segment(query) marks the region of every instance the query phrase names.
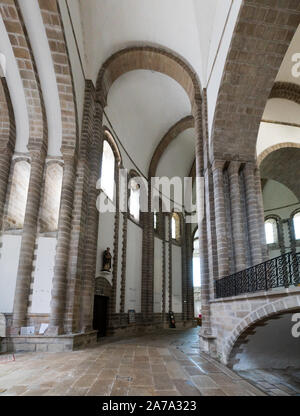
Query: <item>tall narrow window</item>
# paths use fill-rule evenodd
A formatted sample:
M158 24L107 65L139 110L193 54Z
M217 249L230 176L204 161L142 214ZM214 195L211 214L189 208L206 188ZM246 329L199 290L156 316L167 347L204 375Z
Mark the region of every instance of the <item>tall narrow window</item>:
M13 174L7 213L6 220L6 229L22 229L23 227L25 215L28 189L30 176L30 164L26 161L17 161L14 166Z
M200 272L200 264L199 245L199 235L198 230L197 230L194 236L193 247L193 283L194 287L200 287L201 285Z
M155 212L153 217L154 225L154 230L157 230L158 225L157 216L158 215L157 212Z
M269 246L269 244L274 244L278 242L278 236L277 223L276 219L272 218L271 218L265 221L265 228L266 242Z
M174 240L180 241L180 218L178 214L177 213L173 213L172 215L171 222L171 238Z
M129 206L129 210L130 214L135 220L135 221L139 222L140 216L140 185L132 178L130 181L130 189Z
M114 195L115 163L115 159L113 151L109 143L104 139L103 148L102 164L101 181L101 188L108 198L113 201Z
M293 220L294 229L295 237L296 240L300 240L300 212L299 212L294 215Z
M171 223L171 233L172 239L176 239L176 221L174 216L172 216Z

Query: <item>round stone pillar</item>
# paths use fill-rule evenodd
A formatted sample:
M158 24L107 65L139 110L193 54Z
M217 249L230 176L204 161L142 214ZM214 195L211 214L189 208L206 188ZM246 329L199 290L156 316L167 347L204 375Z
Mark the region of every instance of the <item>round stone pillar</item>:
M46 154L45 149L30 149L31 163L31 168L26 207L24 222L18 268L15 293L14 301L12 331L20 329L19 328L26 325L29 299L32 270L38 222L38 218L43 181L43 176Z
M261 236L261 229L260 231L261 224L258 207L258 200L257 189L255 181L255 175L254 173L256 168L253 163L247 163L244 168L245 190L246 194L247 216L248 227L252 266L259 264L263 261L262 251Z
M228 241L228 236L226 210L225 204L224 187L223 172L225 161L214 160L212 167L213 174L214 192L215 216L218 260L218 277L220 278L229 275L229 264Z
M96 103L96 113L94 129L94 138L89 153L89 162L90 170L87 218L83 274L81 293L81 331L86 332L92 330L94 299L95 280L96 268L97 244L98 239L99 213L96 204L99 192L96 188L96 185L100 175L102 160L103 138L103 130L102 125L103 111L100 105Z
M259 168L256 167L254 171L255 185L256 189L257 211L257 218L258 226L260 233L261 245L260 243L262 254L262 260L263 262L268 260L269 259L268 250L266 242L266 240L264 222L264 209L262 193L261 180L260 172Z
M54 271L54 275L52 285L50 323L46 335L50 336L61 335L64 331L64 316L66 299L67 273L70 246L71 226L74 194L75 172L75 161L74 152L70 150L70 153L62 151L63 153L64 167L62 185L60 210L58 226L58 232Z
M204 188L203 184L204 180L203 176L204 168L203 140L202 117L202 110L200 101L196 101L194 105L193 112L195 123L195 131L196 135L195 140L196 164L196 184L197 206L198 218L199 240L199 249L201 273L201 293L202 315L202 336L211 335L210 312L210 291L209 268L207 237L207 228L205 212L205 205L204 200L207 196L203 194Z
M233 247L234 246L235 271L237 272L246 269L246 256L244 226L244 215L242 210L240 189L239 176L239 171L241 163L237 161L231 161L228 170L229 177L230 197L231 208L232 224Z

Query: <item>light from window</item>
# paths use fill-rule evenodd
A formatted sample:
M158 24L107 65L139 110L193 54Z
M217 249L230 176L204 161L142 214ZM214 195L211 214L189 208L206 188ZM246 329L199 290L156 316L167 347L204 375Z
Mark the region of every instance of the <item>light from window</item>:
M113 151L111 147L108 142L104 139L103 148L102 166L101 181L101 188L106 195L113 201L114 193L114 185L115 163L115 159Z
M171 233L172 239L176 239L176 220L174 216L172 216L171 225Z
M201 285L201 275L200 262L200 258L198 254L197 256L193 256L193 286L196 287L200 287Z
M293 220L294 227L295 237L296 240L300 240L300 212L299 212L294 215Z
M274 219L267 219L269 220L265 221L265 227L266 243L269 244L273 244L277 242L278 241L277 228L277 221Z
M154 216L154 229L157 230L157 214L155 211Z
M130 187L129 210L131 216L138 222L139 222L140 212L140 187L138 183L132 179L131 178Z

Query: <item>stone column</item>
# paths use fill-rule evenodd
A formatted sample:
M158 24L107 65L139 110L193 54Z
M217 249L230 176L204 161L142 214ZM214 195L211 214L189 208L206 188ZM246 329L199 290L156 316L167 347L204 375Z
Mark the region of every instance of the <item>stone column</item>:
M97 247L99 219L99 213L96 204L99 192L96 188L96 185L101 171L103 140L103 130L102 125L103 111L100 104L96 103L96 114L94 128L94 138L92 142L89 154L90 177L89 182L88 210L86 228L85 250L84 257L83 278L81 292L81 331L86 332L92 330L93 311L94 303L94 293L96 266Z
M231 161L228 170L229 177L230 197L231 208L232 224L232 231L234 252L235 266L235 271L237 272L246 269L246 254L244 229L243 225L244 221L244 217L242 209L239 179L239 171L241 163L237 161Z
M214 191L215 214L216 230L217 247L218 255L218 266L219 278L229 275L229 264L228 241L228 235L226 211L224 191L224 187L223 172L225 161L215 160L212 166L213 175Z
M44 167L45 163L46 153L45 149L40 149L29 148L31 159L31 168L26 207L24 223L17 276L13 312L12 333L17 332L19 328L26 325L28 305L29 300L31 279L34 255L35 244L38 224L38 216L39 212L42 188Z
M261 244L262 256L262 260L263 262L268 260L269 258L266 240L264 222L264 209L262 193L261 182L261 178L259 168L256 168L254 172L255 184L256 189L257 205L257 217L258 227L260 231Z
M246 195L247 215L248 227L251 256L252 266L259 264L263 261L262 252L261 238L261 234L260 230L261 224L259 220L258 203L258 198L254 172L256 168L253 163L247 163L245 166L244 171L245 187Z
M187 285L187 319L191 321L194 317L194 302L193 275L193 250L192 246L193 244L192 237L191 224L187 223L186 226L186 248L187 258L186 263Z
M202 314L203 319L202 324L201 336L206 337L211 335L210 304L210 283L207 239L207 228L205 210L204 200L207 196L202 194L203 187L201 187L201 177L203 181L204 167L203 141L202 118L202 114L201 101L199 100L194 103L193 113L195 122L195 131L196 135L195 140L196 164L196 186L197 204L198 218L199 240L200 268L201 266L201 292Z
M52 285L50 323L46 335L51 336L61 335L64 331L64 317L66 302L67 273L70 245L71 231L72 215L74 195L75 177L75 157L73 149L69 152L62 150L64 163L64 167L62 184L60 210L58 228L58 232L54 271L54 275Z
M9 147L4 148L6 149L0 149L0 233L1 231L3 226L3 222L4 210L6 200L9 177L11 161L13 153Z

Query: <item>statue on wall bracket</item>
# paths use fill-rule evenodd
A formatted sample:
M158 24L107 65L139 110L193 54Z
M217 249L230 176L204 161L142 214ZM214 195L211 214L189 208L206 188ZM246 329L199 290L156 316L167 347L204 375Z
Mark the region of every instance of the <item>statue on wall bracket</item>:
M110 252L110 248L108 246L107 248L103 254L103 264L102 271L110 272L111 270L111 262L112 256Z

